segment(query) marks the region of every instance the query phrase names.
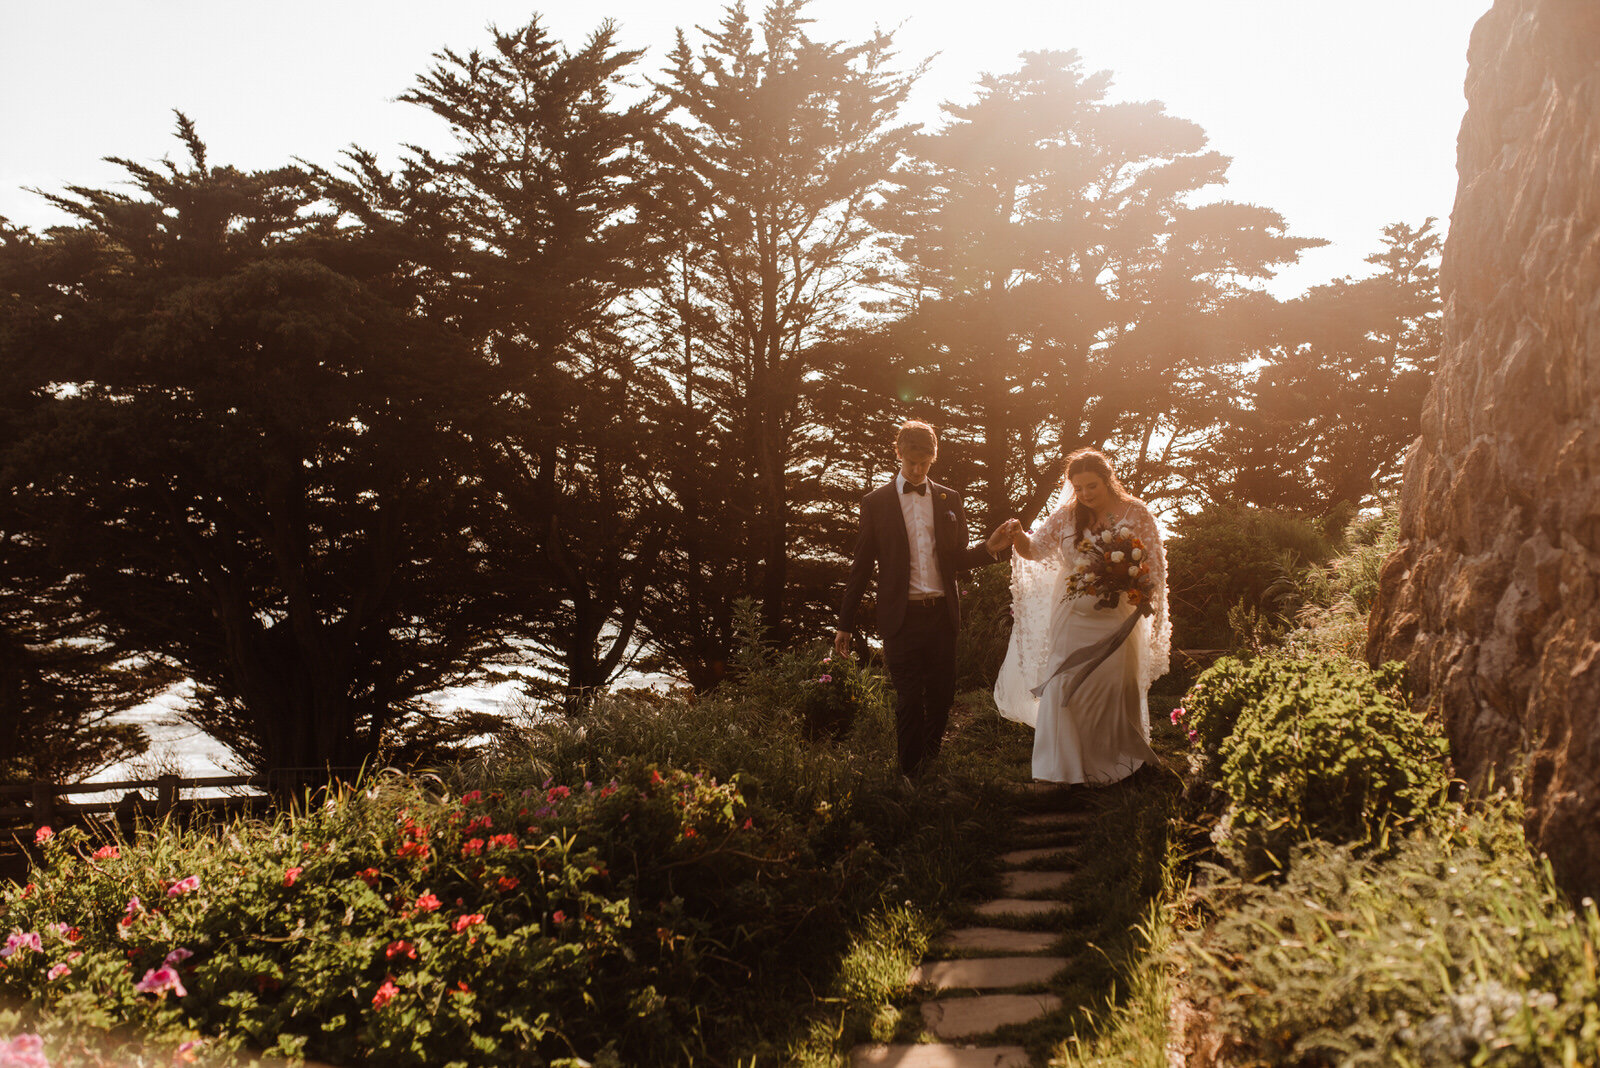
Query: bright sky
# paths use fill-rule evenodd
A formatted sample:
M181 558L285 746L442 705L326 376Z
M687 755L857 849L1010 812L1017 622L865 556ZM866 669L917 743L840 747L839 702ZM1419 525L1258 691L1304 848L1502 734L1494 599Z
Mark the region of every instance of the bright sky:
M1345 0L1335 5L1279 0L1009 0L813 0L814 36L855 40L876 25L893 28L907 62L939 53L912 103L914 120L936 121L940 101L967 97L979 73L1011 71L1023 50L1077 48L1090 68L1112 70L1116 98L1163 100L1171 113L1197 121L1234 161L1226 196L1283 212L1295 233L1333 241L1282 275L1272 289L1285 296L1340 275L1361 273L1385 223L1449 217L1455 190L1455 139L1464 107L1462 92L1469 32L1490 0ZM194 117L215 162L260 169L298 158L335 165L343 148L355 142L391 159L401 143L441 144L441 126L421 109L393 102L441 46L466 51L485 42L488 23L514 29L540 8L504 0L279 0L0 0L0 216L38 228L64 219L24 186L56 191L68 184L110 185L121 173L99 159L114 155L149 161L174 153L172 108ZM714 25L723 9L719 0L557 0L541 10L554 35L574 46L605 16L618 20L626 46L650 48L646 67L658 70L677 26Z

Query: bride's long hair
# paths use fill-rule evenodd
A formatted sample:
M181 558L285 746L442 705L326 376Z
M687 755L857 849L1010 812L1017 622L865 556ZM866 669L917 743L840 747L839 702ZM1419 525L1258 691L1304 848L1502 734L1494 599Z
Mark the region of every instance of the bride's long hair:
M1086 447L1073 451L1067 458L1065 480L1071 493L1070 480L1076 474L1093 474L1099 477L1119 500L1126 502L1133 499L1118 480L1107 455L1096 448ZM1077 501L1074 493L1073 517L1075 529L1074 538L1079 537L1085 529L1092 525L1095 517L1091 509Z

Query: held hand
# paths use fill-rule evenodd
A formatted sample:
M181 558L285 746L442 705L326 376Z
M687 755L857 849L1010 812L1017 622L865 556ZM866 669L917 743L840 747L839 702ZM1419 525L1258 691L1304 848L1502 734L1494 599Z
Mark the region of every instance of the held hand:
M837 654L842 657L849 656L851 641L851 635L849 631L841 630L836 630L834 641L834 649Z
M991 554L997 554L1012 544L1016 531L1021 528L1018 519L1013 518L1005 521L990 535L986 542L986 547Z

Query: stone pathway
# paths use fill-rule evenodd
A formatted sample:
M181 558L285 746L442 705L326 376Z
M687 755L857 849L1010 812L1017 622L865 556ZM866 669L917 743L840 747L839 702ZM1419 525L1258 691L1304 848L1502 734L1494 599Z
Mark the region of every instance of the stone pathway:
M1062 1007L1059 997L1037 991L1071 964L1069 959L1048 953L1060 940L1059 915L1064 906L1059 897L1071 879L1070 852L1090 813L1053 811L1022 817L1025 848L1002 855L1004 897L975 905L977 919L1004 922L1006 926L975 925L948 931L933 942L928 958L910 970L907 984L927 992L920 1009L925 1041L907 1044L858 1046L850 1055L851 1068L1028 1068L1031 1059L1021 1046L995 1044L988 1039L1002 1026L1025 1023ZM1062 791L1046 784L1020 784L1014 791L1020 800L1043 805L1055 805Z

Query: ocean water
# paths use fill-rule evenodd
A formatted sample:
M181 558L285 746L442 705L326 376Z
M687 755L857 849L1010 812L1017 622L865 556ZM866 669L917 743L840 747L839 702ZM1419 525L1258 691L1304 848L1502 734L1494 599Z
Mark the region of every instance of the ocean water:
M183 718L182 712L193 699L193 683L186 681L173 686L151 700L114 717L114 722L135 724L144 731L150 743L149 751L138 758L111 766L85 779L85 784L152 779L162 774L175 774L186 779L243 775L248 771L227 747ZM517 712L523 697L520 685L513 680L490 685L473 685L447 688L427 697L428 702L440 708L461 708L505 716ZM73 801L84 804L118 800L124 791L119 790L96 794L73 795ZM184 792L184 796L205 797L234 792L227 789L208 787Z

